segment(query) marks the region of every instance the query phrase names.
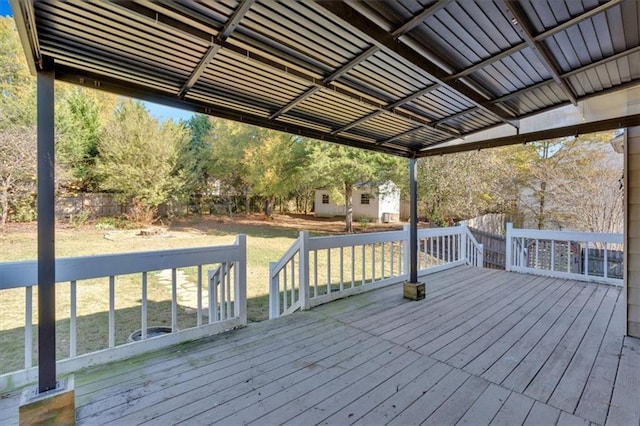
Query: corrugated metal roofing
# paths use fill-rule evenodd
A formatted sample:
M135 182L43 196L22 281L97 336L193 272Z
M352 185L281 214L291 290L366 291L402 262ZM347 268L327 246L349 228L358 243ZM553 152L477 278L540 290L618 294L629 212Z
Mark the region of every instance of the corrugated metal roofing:
M292 1L94 1L11 1L29 61L34 71L45 56L53 58L58 79L320 139L406 156L425 155L440 145L505 123L517 127L519 120L548 109L573 104L586 98L637 85L640 81L640 3L636 0L485 0L478 2L466 0Z

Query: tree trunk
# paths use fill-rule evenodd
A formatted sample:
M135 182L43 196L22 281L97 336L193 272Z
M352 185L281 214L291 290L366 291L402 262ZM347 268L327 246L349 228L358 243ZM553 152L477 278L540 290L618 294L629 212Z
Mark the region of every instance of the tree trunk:
M345 182L345 191L346 213L346 229L345 229L347 233L353 233L353 202L352 198L353 188L351 184Z
M538 229L543 229L545 220L545 207L546 185L546 181L543 180L540 185L539 195L538 197L539 201L538 218L537 222Z
M267 217L270 218L273 216L273 208L275 203L275 199L274 197L270 197L265 200L265 205L264 212Z
M0 208L2 212L0 219L0 230L4 229L6 222L8 218L8 185L1 187L0 190Z

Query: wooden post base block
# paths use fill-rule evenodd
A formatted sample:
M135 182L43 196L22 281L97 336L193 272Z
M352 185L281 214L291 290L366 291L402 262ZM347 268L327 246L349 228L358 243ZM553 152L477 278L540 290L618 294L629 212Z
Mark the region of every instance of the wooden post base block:
M407 282L403 284L403 297L407 299L413 300L415 301L424 299L426 294L425 285L424 283L411 283Z
M37 387L28 388L23 392L19 410L19 422L20 426L33 425L41 425L70 426L75 425L75 406L73 380L58 380L56 389L43 393L38 393Z

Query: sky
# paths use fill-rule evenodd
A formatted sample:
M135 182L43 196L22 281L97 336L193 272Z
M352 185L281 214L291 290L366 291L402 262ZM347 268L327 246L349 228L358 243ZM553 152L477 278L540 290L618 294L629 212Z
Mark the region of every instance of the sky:
M8 0L0 0L0 16L12 16L12 14L11 9L9 5Z
M183 119L188 120L193 114L192 112L168 107L148 102L143 102L152 115L163 121L165 120L172 119L176 121ZM11 8L9 4L9 0L0 0L0 16L13 16Z

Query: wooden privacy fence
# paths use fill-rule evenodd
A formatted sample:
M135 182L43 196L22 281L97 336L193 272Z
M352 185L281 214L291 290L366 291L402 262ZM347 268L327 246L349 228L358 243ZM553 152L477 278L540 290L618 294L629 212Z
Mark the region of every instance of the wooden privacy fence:
M498 269L505 270L506 237L505 236L482 231L471 227L469 229L479 243L483 245L483 258L484 262L483 267L485 268Z

